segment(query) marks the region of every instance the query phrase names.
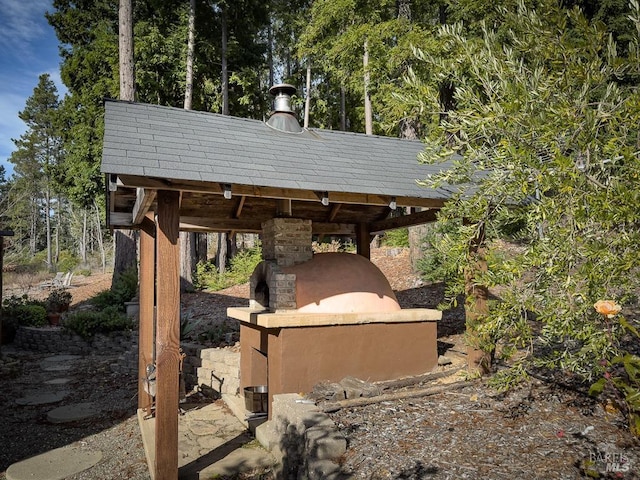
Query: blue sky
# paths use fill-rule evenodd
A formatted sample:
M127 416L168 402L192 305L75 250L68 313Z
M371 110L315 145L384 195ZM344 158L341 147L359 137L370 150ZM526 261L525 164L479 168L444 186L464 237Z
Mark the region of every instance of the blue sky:
M59 72L60 58L58 52L58 41L52 28L44 16L45 12L52 11L51 0L0 0L0 164L5 166L8 173L12 172L12 165L7 161L15 146L10 139L17 138L27 129L17 114L24 109L27 98L31 96L41 74L48 73L58 89L59 98L63 97L66 90L61 81Z

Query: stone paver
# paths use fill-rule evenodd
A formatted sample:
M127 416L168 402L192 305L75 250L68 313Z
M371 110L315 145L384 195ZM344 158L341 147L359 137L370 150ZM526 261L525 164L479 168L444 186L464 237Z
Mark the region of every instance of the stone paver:
M52 423L66 423L84 420L98 416L100 412L93 403L88 402L86 403L81 403L68 405L60 407L48 412L47 416L47 420Z
M25 406L45 405L59 402L65 398L71 392L65 390L57 392L45 392L32 394L15 400L18 405Z
M61 355L56 355L44 358L42 362L53 362L57 363L64 362L68 362L76 360L82 357L79 355L67 355L63 354Z
M6 480L61 480L75 474L85 470L97 464L102 458L102 452L86 450L73 446L55 449L13 464L6 470Z
M62 372L71 370L72 366L69 364L64 363L60 364L44 363L41 366L42 370L46 372Z
M44 382L44 384L49 385L65 385L71 382L73 380L69 378L56 378L54 379L48 380Z

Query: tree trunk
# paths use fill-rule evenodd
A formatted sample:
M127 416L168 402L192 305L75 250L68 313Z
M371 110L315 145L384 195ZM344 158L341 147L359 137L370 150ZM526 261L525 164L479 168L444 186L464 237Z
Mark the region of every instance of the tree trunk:
M193 91L193 66L195 42L195 0L190 0L190 4L188 24L188 40L186 66L186 83L185 94L184 109L189 110L192 108Z
M87 210L83 208L82 217L82 231L79 248L79 251L82 263L85 264L87 263Z
M222 5L221 8L221 32L222 36L221 41L221 72L222 94L222 115L229 115L229 91L228 76L227 53L227 47L228 37L226 13L226 6Z
M46 260L48 269L51 269L53 267L52 256L52 249L51 226L51 221L50 214L51 204L49 188L47 187L45 190L45 217L46 239L46 246L47 258Z
M194 291L193 280L193 273L195 269L196 248L195 247L195 233L191 232L180 232L179 238L180 242L180 255L181 259L180 266L180 288L182 292L190 291Z
M341 84L340 91L340 131L347 131L346 110L346 88Z
M134 63L133 27L132 6L132 0L120 0L119 5L119 67L120 89L120 100L135 101Z
M193 274L197 261L196 251L197 233L191 232L180 232L180 255L181 259L180 266L180 289L182 292L189 291L193 291ZM190 0L190 4L188 24L188 39L186 65L186 85L185 92L184 109L189 110L192 108L193 89L193 68L195 44L195 12L196 4L195 0Z
M477 330L478 324L488 312L488 288L476 282L476 274L488 271L487 270L484 224L479 223L478 230L469 247L469 263L465 268L465 291L466 295L465 304L468 372L474 375L482 375L490 372L493 363L494 349L492 345L487 343L487 339L480 336Z
M94 198L93 204L95 209L96 217L95 215L96 223L96 240L97 240L101 256L102 266L102 272L105 273L106 271L106 252L104 246L100 217L100 212L97 204Z
M365 132L368 136L373 134L372 125L372 109L370 96L369 92L370 82L369 63L368 40L365 40L364 45L363 63L364 77L364 104L365 126Z
M305 104L304 121L303 128L307 129L309 126L310 104L311 102L311 67L310 60L307 66L306 79L306 93Z
M120 79L120 100L135 101L134 54L133 33L132 0L120 0L119 7L119 57ZM115 232L114 238L115 250L113 281L126 270L137 267L137 233L131 230L120 230Z
M217 263L219 273L223 273L226 271L226 267L228 255L228 246L227 233L218 233L218 244L216 256L216 265Z
M408 233L409 249L410 263L413 271L416 272L418 269L418 264L424 254L424 239L429 231L429 226L425 224L408 227Z
M274 85L274 72L273 49L273 39L272 22L270 19L267 31L268 46L267 47L267 59L269 71L269 88Z

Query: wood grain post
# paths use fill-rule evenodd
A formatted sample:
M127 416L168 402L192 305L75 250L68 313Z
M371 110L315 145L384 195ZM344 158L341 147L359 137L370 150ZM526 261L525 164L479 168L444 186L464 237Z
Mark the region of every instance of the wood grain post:
M356 227L356 242L357 254L363 256L369 260L371 256L370 237L370 232L368 224L364 223L358 223Z
M157 200L158 205L156 238L157 250L157 322L156 345L157 381L156 403L155 480L176 480L178 476L178 421L179 399L179 324L180 302L179 192L171 191L158 191Z
M153 363L155 317L154 313L155 299L155 232L154 213L147 213L145 218L146 224L152 227L140 230L140 264L139 273L140 277L139 314L138 390L138 409L144 409L150 407L152 403L152 397L144 390L144 380L146 376L146 366Z

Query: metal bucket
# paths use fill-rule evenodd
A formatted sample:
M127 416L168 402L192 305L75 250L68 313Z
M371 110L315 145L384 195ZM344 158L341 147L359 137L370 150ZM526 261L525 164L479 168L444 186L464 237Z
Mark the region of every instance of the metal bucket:
M245 406L246 410L252 413L268 413L268 390L266 385L261 385L259 386L255 386L245 387L244 390Z

